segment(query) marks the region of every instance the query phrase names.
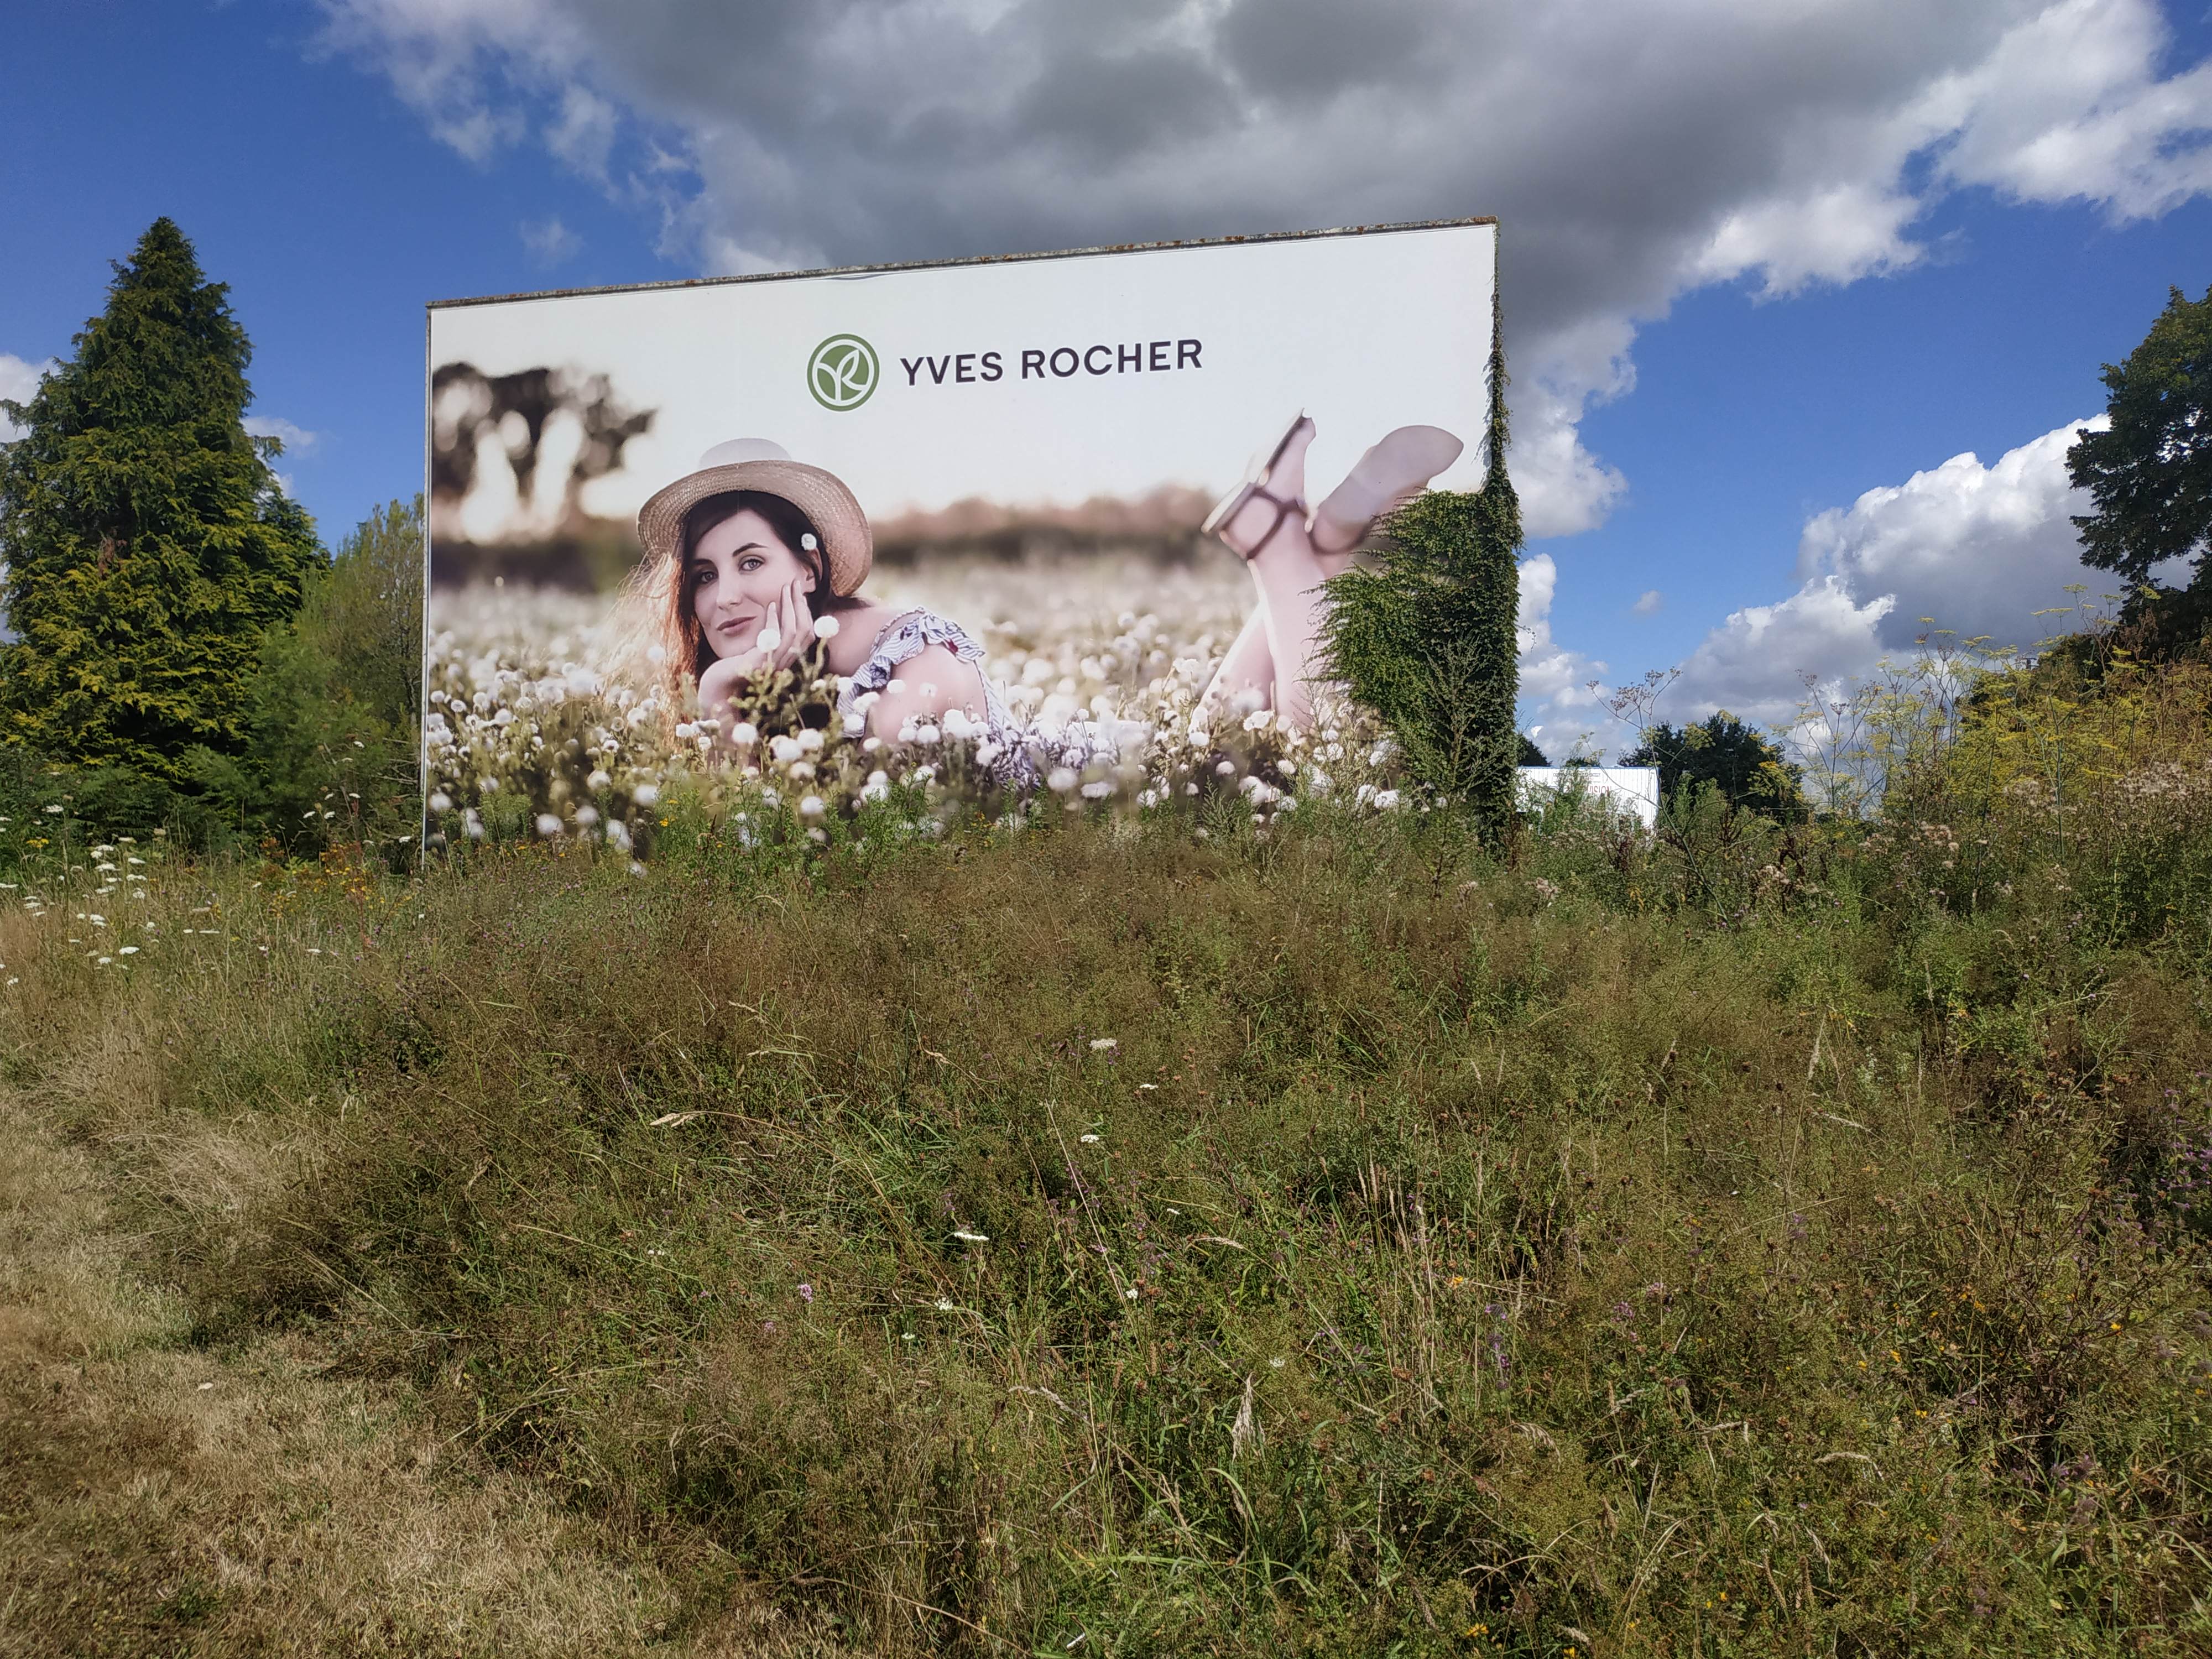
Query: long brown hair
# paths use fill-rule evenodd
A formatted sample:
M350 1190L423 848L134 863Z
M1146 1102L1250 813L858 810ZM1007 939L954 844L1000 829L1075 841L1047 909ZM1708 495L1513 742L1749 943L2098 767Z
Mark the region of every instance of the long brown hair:
M717 658L690 601L690 563L697 544L710 530L739 512L750 511L759 515L815 580L814 591L807 596L809 608L817 617L863 607L867 602L858 596L837 593L832 586L827 550L815 526L802 510L782 496L759 490L735 490L703 497L686 512L675 556L648 574L646 586L657 642L664 651L664 676L675 708Z

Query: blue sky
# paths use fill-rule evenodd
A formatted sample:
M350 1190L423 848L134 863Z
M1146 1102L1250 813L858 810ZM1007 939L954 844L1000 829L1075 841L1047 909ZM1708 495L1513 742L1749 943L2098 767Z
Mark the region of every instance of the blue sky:
M811 0L754 7L692 0L76 0L10 9L8 142L0 148L0 377L66 352L118 258L157 214L181 224L254 338L257 414L308 434L281 465L331 540L378 502L420 487L423 302L433 298L757 270L1487 212L1501 216L1521 481L1531 510L1524 714L1556 749L1577 731L1617 738L1578 684L1681 665L1671 713L1721 706L1778 719L1801 671L1844 676L1907 644L1920 611L2026 641L2068 570L2062 427L2102 408L2098 368L2138 341L2173 285L2212 285L2212 15L2145 0L1999 0L1957 5L1566 0L1535 21L1487 0L1134 0L1114 9L1026 0Z

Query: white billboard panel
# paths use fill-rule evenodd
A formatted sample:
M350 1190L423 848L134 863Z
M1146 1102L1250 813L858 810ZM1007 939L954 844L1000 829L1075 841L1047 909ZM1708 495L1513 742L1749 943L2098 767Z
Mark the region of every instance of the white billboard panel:
M555 763L503 753L514 719L490 732L480 705L544 707L553 681L606 705L599 757L629 766L749 763L728 735L770 675L807 667L793 637L834 615L811 665L840 687L836 707L807 716L838 732L874 686L854 727L889 744L917 723L989 733L1006 782L1042 779L1071 723L1191 717L1197 707L1271 708L1286 724L1310 718L1315 586L1348 562L1373 513L1413 489L1479 487L1492 348L1496 225L1474 222L438 304L429 312L431 787L458 811L506 778L566 825L586 788ZM717 530L742 488L795 507ZM891 690L884 651L934 676Z

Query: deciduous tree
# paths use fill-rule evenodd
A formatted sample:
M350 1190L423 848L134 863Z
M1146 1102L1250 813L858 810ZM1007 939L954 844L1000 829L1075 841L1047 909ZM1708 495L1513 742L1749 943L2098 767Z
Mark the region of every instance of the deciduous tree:
M2080 532L2086 564L2120 574L2134 585L2148 584L2154 566L2179 556L2195 561L2184 587L2203 585L2208 537L2212 537L2212 292L2193 302L2178 288L2171 289L2169 304L2125 362L2104 366L2110 428L2102 433L2083 430L2067 454L2071 483L2089 493L2095 511L2073 519Z

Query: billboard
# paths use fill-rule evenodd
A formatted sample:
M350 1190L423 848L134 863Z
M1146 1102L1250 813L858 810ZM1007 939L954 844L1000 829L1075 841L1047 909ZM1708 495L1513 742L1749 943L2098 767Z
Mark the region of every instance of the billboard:
M426 775L434 829L507 822L618 839L679 771L803 791L815 817L836 809L830 775L865 793L917 766L963 769L976 787L1093 799L1164 779L1141 757L1172 735L1185 769L1224 732L1268 730L1321 756L1332 717L1317 659L1322 581L1353 562L1376 515L1422 487L1480 487L1493 340L1496 224L1473 221L438 303L429 309Z

